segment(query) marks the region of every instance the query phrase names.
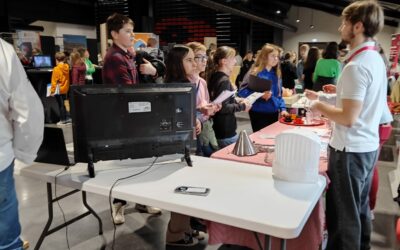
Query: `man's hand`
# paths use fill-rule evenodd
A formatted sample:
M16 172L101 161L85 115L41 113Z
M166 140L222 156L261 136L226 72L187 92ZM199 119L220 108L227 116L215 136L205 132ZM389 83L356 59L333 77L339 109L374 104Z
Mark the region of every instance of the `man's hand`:
M332 84L326 84L328 85L324 85L322 88L324 93L336 93L336 86Z
M144 57L143 59L144 63L142 64L140 64L139 70L141 74L146 75L148 75L155 76L157 72L156 68L147 60Z
M311 100L317 100L318 98L318 93L314 91L306 89L305 92L304 91L306 97Z

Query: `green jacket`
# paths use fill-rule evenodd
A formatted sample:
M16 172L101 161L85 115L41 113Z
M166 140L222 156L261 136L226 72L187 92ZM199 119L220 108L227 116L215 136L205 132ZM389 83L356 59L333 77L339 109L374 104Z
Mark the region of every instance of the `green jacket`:
M86 75L91 75L95 72L95 68L93 64L90 60L91 59L86 58L85 60L86 70Z

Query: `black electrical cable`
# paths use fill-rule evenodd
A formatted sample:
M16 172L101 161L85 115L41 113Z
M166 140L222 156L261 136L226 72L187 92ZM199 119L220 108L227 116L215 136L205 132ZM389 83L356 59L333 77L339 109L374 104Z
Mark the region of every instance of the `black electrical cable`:
M116 233L116 227L112 213L112 199L111 201L112 196L112 192L117 183L124 180L137 176L151 169L157 161L158 157L156 157L152 163L145 169L137 173L124 177L117 179L113 184L110 189L109 194L109 205L110 209L111 217L113 224L114 231L113 232L112 250L114 250L115 239Z
M57 177L61 174L69 169L68 166L61 171L55 175L54 189L55 195L55 199L57 199ZM64 223L65 225L66 223L66 219L65 214L59 202L59 200L57 200L57 203L59 207L63 217ZM68 236L68 225L66 225L66 240L68 249L70 250L70 248Z

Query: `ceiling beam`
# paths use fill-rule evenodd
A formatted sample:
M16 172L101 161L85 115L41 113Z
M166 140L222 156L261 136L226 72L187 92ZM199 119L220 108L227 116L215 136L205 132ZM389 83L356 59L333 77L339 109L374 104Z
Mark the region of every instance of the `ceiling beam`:
M298 28L294 26L283 22L278 22L278 21L266 18L265 17L250 13L250 12L251 11L247 10L246 11L235 8L230 7L210 0L185 0L188 2L205 7L218 11L228 13L242 17L251 20L269 25L278 28L285 30L296 32Z

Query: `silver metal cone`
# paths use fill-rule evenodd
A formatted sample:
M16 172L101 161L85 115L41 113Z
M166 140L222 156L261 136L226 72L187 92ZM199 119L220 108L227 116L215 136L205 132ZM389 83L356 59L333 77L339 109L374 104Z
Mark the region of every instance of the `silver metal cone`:
M236 155L237 156L247 156L254 155L257 153L252 142L248 136L246 130L242 130L239 135L239 137L236 143L232 153Z

